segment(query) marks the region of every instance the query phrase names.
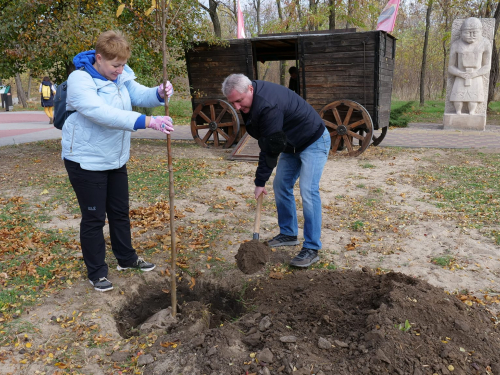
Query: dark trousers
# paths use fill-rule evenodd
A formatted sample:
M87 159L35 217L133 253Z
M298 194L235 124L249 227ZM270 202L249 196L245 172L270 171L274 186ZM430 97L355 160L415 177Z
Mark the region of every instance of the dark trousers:
M64 160L65 165L69 178L77 197L80 207L82 218L80 225L80 238L83 257L87 268L89 280L95 280L108 275L108 267L105 261L105 254L106 250L103 229L107 215L109 226L112 250L120 266L130 266L138 257L131 243L131 235L129 213L128 177L126 165L118 169L103 171L92 171L81 169L80 164L68 160Z

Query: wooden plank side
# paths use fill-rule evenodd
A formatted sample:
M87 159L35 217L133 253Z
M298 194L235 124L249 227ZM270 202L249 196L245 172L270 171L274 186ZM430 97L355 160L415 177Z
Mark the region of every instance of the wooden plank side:
M186 52L186 57L188 69L188 75L191 94L193 98L193 106L199 104L199 100L214 99L224 99L220 89L223 81L229 74L236 73L248 74L247 60L250 58L250 65L251 61L251 45L247 40L233 40L229 45L221 46L213 46L203 43Z

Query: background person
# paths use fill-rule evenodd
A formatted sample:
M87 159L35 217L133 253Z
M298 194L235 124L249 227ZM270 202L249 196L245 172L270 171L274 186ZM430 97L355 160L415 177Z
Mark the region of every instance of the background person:
M240 111L245 122L247 132L258 141L261 149L256 173L254 194L256 199L262 194L267 194L265 186L273 170L277 166L273 187L275 195L280 233L267 243L272 247L297 245L298 225L295 200L293 191L296 180L300 177L299 183L303 206L304 224L304 242L301 251L291 260L290 264L297 267L307 267L319 260L318 251L322 246L321 242L322 210L319 189L319 182L329 153L331 140L323 121L313 107L297 94L283 86L268 82L257 80L251 81L244 74L232 74L225 79L222 86L223 93L234 107Z
M53 124L54 114L54 96L56 92L54 85L50 81L49 77L45 76L42 82L39 87L39 91L41 96L41 104L44 109L45 113L49 118L49 124Z
M300 94L298 78L298 71L297 67L293 66L289 68L289 72L290 76L288 88L298 94Z
M108 267L105 261L105 245L103 229L107 215L112 250L118 262L118 270L133 268L145 271L153 270L156 266L140 258L132 246L129 213L128 178L126 164L130 155L130 143L131 133L139 129L150 128L168 134L173 130L171 117L148 117L132 111L132 105L143 107L155 107L164 103L164 93L163 84L158 87L148 88L137 83L134 73L126 63L131 53L129 44L121 32L108 30L100 35L93 50L80 53L73 60L76 70L68 77L67 109L76 111L67 118L62 130L62 156L71 183L78 199L82 216L80 227L80 238L82 251L90 283L99 291L107 291L113 289L112 283L107 279ZM172 85L167 82L167 97L171 96L173 92Z

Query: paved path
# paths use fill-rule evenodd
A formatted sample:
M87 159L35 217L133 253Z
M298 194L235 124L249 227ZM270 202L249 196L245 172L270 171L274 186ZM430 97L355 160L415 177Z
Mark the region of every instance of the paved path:
M482 148L500 152L500 126L487 125L485 132L471 131L443 130L440 124L409 124L409 128L397 128L389 129L385 138L379 147L441 148ZM48 123L48 119L43 111L35 111L27 112L21 111L19 112L0 112L0 146L10 145L52 139L57 139L61 137L61 132ZM172 135L172 140L193 140L189 125L177 125ZM134 132L132 138L166 139L164 134L148 129Z

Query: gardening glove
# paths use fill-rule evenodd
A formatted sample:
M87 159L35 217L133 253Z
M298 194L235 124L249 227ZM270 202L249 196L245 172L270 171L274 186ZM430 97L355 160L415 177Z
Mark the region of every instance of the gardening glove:
M173 93L173 87L169 80L168 82L167 80L166 90L168 98L169 100ZM164 86L163 82L158 88L158 93L162 99L164 99L165 93Z
M148 127L166 134L170 134L174 129L173 127L172 120L169 116L152 116L149 123Z

